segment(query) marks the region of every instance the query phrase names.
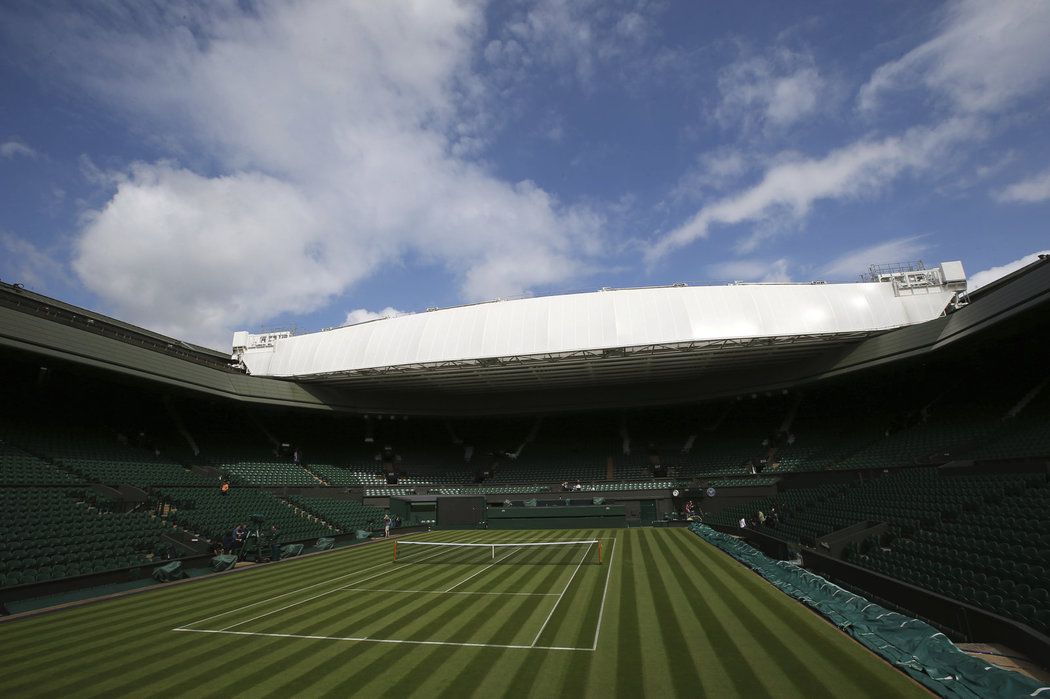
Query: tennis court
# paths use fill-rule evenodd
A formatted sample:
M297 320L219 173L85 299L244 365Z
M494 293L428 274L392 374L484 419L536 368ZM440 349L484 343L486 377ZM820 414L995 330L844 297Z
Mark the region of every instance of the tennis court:
M827 623L685 529L498 532L448 531L405 537L411 541L484 544L474 547L400 546L395 562L393 542L385 541L138 594L26 620L0 624L0 660L6 669L0 687L5 695L171 694L280 696L361 695L436 696L490 695L669 696L923 696L926 692ZM585 542L549 547L493 546L558 541Z
M409 541L393 543L402 552L390 562L381 562L285 594L277 598L245 605L180 626L175 631L371 642L582 651L595 651L612 566L601 563L598 551L614 549L615 537L570 541L544 540L532 534L526 543L494 533L485 537L487 543L478 543L475 536L456 544L456 536L411 537ZM602 596L596 613L577 614L578 599L589 600ZM326 624L315 623L333 605L339 605L345 615ZM569 625L560 623L562 615L570 619Z

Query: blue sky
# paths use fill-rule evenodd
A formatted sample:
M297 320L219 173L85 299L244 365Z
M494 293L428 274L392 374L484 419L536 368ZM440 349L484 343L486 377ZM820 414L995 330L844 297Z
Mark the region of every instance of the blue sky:
M898 2L450 2L25 2L0 6L0 278L188 340L227 350L231 331L294 325L306 331L387 314L524 294L686 282L854 280L874 262L961 260L978 285L1050 248L1050 5L1043 1L922 3Z

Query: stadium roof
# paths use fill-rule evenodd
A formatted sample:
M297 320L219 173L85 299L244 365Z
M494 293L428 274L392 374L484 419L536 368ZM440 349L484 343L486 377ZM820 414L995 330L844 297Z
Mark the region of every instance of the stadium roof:
M688 341L658 345L583 350L560 355L449 361L446 365L390 366L345 377L322 375L296 380L247 375L231 366L229 356L199 349L8 284L0 283L0 360L32 367L60 365L234 400L282 407L369 413L446 415L530 413L684 403L765 391L794 389L814 382L904 360L922 360L936 352L1028 337L1046 337L1050 309L1050 260L1049 256L970 296L968 305L949 304L938 317L888 330L871 329L841 333ZM929 288L882 282L899 298L928 294ZM906 314L915 302L900 300L898 312ZM813 289L860 287L865 285L813 285ZM792 288L746 286L737 289ZM482 306L506 307L506 301Z
M921 323L943 315L960 286L944 283L940 269L926 272L937 282L914 286L883 282L840 284L737 284L725 286L680 286L618 290L485 303L382 319L305 335L275 338L253 348L254 337L242 332L235 336L235 351L252 374L384 390L427 386L444 390L530 388L673 379L678 375L696 377L699 372L799 361L895 328Z

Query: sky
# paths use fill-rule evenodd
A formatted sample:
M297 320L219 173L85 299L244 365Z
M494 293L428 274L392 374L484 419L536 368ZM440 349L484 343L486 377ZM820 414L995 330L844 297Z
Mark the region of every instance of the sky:
M308 331L405 312L516 296L677 283L855 281L874 263L963 261L973 288L1050 252L1050 2L1044 0L935 2L719 2L636 0L458 2L449 0L264 2L90 1L7 0L0 9L0 279L182 339L228 351L233 331L290 328Z

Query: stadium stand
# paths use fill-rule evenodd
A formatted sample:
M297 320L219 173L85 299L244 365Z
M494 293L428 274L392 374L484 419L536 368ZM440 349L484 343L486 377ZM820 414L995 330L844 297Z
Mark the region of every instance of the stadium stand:
M791 490L730 507L712 519L712 523L735 527L740 517L765 534L814 547L818 538L861 522L887 522L890 526L884 534L847 547L846 559L865 567L1044 629L1046 619L1035 613L1050 584L1050 539L1047 535L1050 509L1050 488L1045 473L1008 473L953 475L928 467L898 469L879 478L843 485ZM776 524L755 524L754 519L759 509L767 513L775 506L780 516Z
M22 485L59 485L80 482L79 478L53 467L46 462L11 445L0 442L0 482L3 486Z
M216 488L159 488L155 491L160 500L171 507L169 517L171 521L203 534L213 540L221 540L224 533L239 524L251 522L253 515L264 515L266 526L278 525L281 542L291 542L331 535L338 533L335 529L302 512L297 511L274 495L264 491L234 487L225 495Z
M289 502L304 511L314 515L338 527L344 532L378 528L385 512L383 509L349 500L338 500L330 498L320 497L297 496L293 495L287 498Z
M134 512L122 513L104 510L104 503L90 504L85 491L66 487L7 489L0 491L0 528L5 533L0 545L0 578L5 586L37 582L142 564L150 561L161 534L170 525L149 513Z
M391 497L433 502L440 496L484 495L492 506L508 499L530 503L534 495L578 490L610 503L652 506L633 523L675 522L681 498L672 499L668 490L683 488L702 505L704 523L732 534L770 538L791 552L815 550L863 573L902 582L1050 633L1050 482L1050 383L1044 365L1048 332L1046 305L993 323L955 344L924 352L952 334L956 315L939 320L914 357L878 353L867 368L829 373L764 391L730 390L747 379L731 373L722 394L662 403L657 399L601 409L448 416L408 410L411 418L337 410L312 411L165 386L60 362L41 372L42 358L21 349L4 349L0 374L10 397L0 411L0 587L27 586L153 563L171 536L198 539L200 551L221 541L226 532L258 515L279 528L281 543L303 543L320 537L349 536L381 520ZM838 551L820 543L856 529ZM233 484L226 495L218 489L223 475Z

